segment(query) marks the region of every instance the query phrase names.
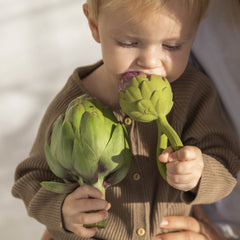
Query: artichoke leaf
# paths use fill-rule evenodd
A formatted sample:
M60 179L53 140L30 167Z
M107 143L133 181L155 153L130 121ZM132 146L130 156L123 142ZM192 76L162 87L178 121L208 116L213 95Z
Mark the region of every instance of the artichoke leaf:
M79 129L80 124L82 116L84 112L84 108L82 104L79 104L79 105L72 107L71 112L69 112L71 121L70 122L72 123L73 129L76 135L78 136L80 134ZM68 116L68 114L65 115Z
M144 99L150 99L151 95L152 95L152 91L150 87L149 88L149 84L148 80L144 80L146 81L142 81L141 86L141 91L143 100Z
M102 111L103 117L104 115L104 120L105 126L108 126L117 124L118 122L112 111L108 111L110 110L107 108L103 108Z
M131 151L128 147L128 143L125 140L126 148L122 150L121 155L123 156L124 160L122 164L118 166L115 170L108 175L106 179L105 177L105 182L106 186L116 184L122 181L126 176L130 167L132 155Z
M125 97L127 101L136 101L142 99L142 95L141 90L137 87L132 86L130 87L129 88L125 90Z
M53 155L56 156L56 154L58 151L59 146L61 137L61 129L64 117L64 115L60 115L54 123L52 129L51 140L50 147Z
M139 82L136 77L133 77L131 81L131 86L136 87L140 86L139 85ZM126 84L127 84L127 83L126 82Z
M72 160L71 162L72 156L73 146L74 138L75 134L74 134L72 126L70 122L66 121L63 123L62 130L62 143L63 157L61 158L62 162L60 162L63 166L65 168L69 170L73 169L72 168Z
M131 111L131 118L136 121L145 122L150 122L157 119L156 118L154 115L150 114L144 114L144 115L141 113L137 111L133 111L132 113Z
M137 107L138 111L144 115L145 114L149 114L154 116L156 120L158 116L158 115L152 104L150 100L144 99L141 100L137 102Z
M157 91L161 89L165 86L165 84L162 79L161 77L155 75L151 75L149 82L149 86L152 91L152 92Z
M84 112L81 122L81 126L80 131L81 141L85 144L92 147L90 148L95 150L94 151L97 157L100 157L107 144L109 140L110 134L103 126L104 126L104 121L95 113Z
M77 183L63 183L51 181L43 181L42 183L41 181L41 186L42 186L49 191L56 193L65 194L67 194L72 192L80 185Z
M50 169L54 174L56 176L63 179L68 179L68 175L67 171L56 159L53 155L52 156L51 150L48 144L49 143L45 143L45 153L47 162Z
M158 104L159 96L159 92L160 91L157 90L153 91L150 99L150 100L152 104L155 108L156 110L156 105Z
M83 178L83 181L88 184L92 184L92 183L96 182L97 178L98 167L98 163L99 157L97 156L96 155L94 150L88 144L83 142L76 138L75 137L74 144L72 157L73 159L73 163L74 171Z
M112 135L108 143L101 156L101 157L100 163L102 167L107 169L105 171L109 170L108 171L108 172L116 168L122 161L123 163L123 157L121 154L121 153L125 146L124 139L124 133L121 124L117 124L117 125L113 131Z
M109 173L104 175L106 176L105 181L107 185L111 184L112 185L117 183L123 180L123 179L126 175L130 166L132 155L127 138L128 137L124 137L126 129L124 129L124 125L122 125L119 123L114 130L111 139L108 144L102 155L101 161L101 165L109 167L108 168ZM111 163L111 165L108 164Z
M166 80L166 79L156 75L151 75L150 80L150 85L152 86L153 90L161 90L167 87L168 80Z
M173 104L172 100L171 102L165 99L159 99L156 105L156 111L161 114L158 116L162 115L166 115L170 112L173 105Z

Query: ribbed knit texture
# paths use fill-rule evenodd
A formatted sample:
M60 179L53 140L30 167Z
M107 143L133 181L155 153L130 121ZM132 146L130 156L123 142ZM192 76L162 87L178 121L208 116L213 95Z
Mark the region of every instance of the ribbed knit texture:
M183 75L172 84L174 99L174 106L168 117L169 122L177 132L185 145L194 145L202 149L204 161L204 169L197 193L194 195L189 192L181 192L168 185L160 176L156 163L157 126L155 122L142 124L132 121L131 125L126 127L130 135L133 154L131 167L126 178L119 184L108 188L106 192L106 198L112 205L110 210L106 228L98 231L94 239L121 240L130 240L141 239L150 240L154 236L162 232L159 226L163 216L176 215L190 215L192 204L208 203L219 200L231 192L236 182L235 178L240 168L240 153L239 146L212 83L207 77L189 65ZM44 143L49 139L52 125L56 118L65 111L70 101L86 92L80 80L103 63L99 62L95 65L76 69L64 87L49 106L39 128L38 134L28 158L21 162L16 170L15 181L12 191L14 196L23 200L26 206L28 214L47 226L48 230L55 240L76 240L85 239L63 230L62 223L61 208L66 195L52 193L42 188L40 182L44 180L59 180L52 174L47 165L44 153ZM119 109L115 109L114 114L120 122L124 122L125 115ZM137 228L143 228L147 231L144 236L137 236ZM140 173L140 180L133 180L133 173Z

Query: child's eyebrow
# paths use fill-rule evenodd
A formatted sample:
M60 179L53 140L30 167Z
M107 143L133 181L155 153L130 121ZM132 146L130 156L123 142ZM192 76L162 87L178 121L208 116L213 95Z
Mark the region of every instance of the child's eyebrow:
M180 41L185 42L190 40L195 36L180 36L178 37L168 38L163 41L169 42L173 42L177 40L178 41Z
M130 29L129 30L124 28L118 27L116 28L110 29L110 32L112 36L116 35L117 37L122 36L130 39L142 41L147 41L149 37L141 35L140 33L134 32L134 30ZM192 32L188 33L186 33L178 35L177 34L169 37L170 38L161 39L162 42L171 42L178 41L185 42L190 40L196 35Z

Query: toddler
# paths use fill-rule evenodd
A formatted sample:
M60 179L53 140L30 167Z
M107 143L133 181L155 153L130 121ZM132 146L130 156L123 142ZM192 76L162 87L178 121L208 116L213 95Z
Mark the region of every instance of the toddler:
M190 215L192 204L212 203L228 195L236 184L237 164L240 160L239 153L239 147L234 140L234 135L212 82L205 76L188 63L189 54L200 22L206 14L209 0L89 0L83 7L93 38L102 46L102 61L90 66L79 67L72 74L63 88L51 103L41 123L37 137L28 158L18 165L15 177L16 181L12 191L15 197L22 198L30 215L46 226L53 239L60 240L96 239L119 240L149 239L158 238L162 232L160 225L163 217L173 215L177 216ZM110 187L106 190L106 201L100 191L90 186L79 187L69 195L52 193L41 187L40 181L58 180L49 169L44 154L44 143L49 140L52 124L60 114L64 113L69 103L76 97L86 93L97 98L112 109L118 121L124 123L129 134L133 155L131 167L125 179L117 185ZM156 161L157 127L155 122L149 123L143 123L135 122L123 113L119 106L118 92L121 77L128 72L138 72L146 74L155 74L167 78L170 82L173 90L174 106L167 119L179 135L185 146L177 152L172 152L171 148L167 148L159 157L159 161L165 162L167 166L167 181L163 180L158 171ZM97 222L107 218L107 224L106 229L86 228L82 225Z

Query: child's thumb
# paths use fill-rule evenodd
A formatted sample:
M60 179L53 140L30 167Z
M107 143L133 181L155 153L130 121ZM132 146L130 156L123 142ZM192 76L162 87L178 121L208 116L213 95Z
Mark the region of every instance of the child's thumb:
M173 151L172 147L170 146L166 148L159 156L159 161L160 161L165 163L169 161L169 156Z

